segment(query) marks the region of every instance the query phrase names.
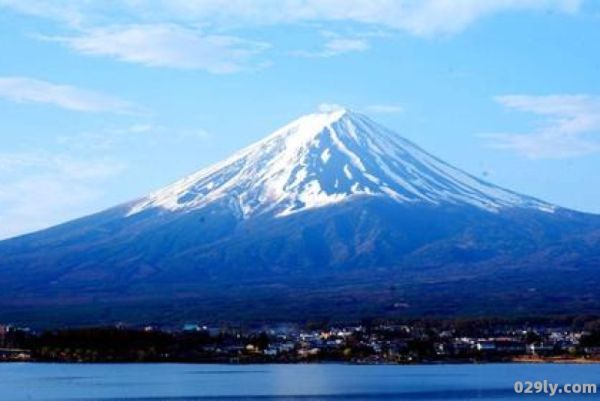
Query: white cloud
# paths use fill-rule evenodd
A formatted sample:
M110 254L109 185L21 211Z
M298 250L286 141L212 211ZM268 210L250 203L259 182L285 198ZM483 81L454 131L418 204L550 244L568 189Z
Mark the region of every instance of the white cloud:
M23 14L54 19L76 29L105 26L117 22L125 24L163 24L167 22L184 26L200 26L214 30L230 29L252 26L298 24L309 22L351 22L370 27L379 27L406 32L413 35L426 37L459 33L481 19L498 13L517 12L553 12L573 14L580 9L583 0L252 0L141 0L117 2L52 0L0 0L0 7L4 6ZM195 48L216 50L221 53L228 53L233 48L252 49L256 44L238 42L242 39L189 33L183 33L178 33ZM153 51L151 55L124 56L120 51L109 50L97 43L87 49L97 54L109 53L121 59L141 58L145 63L153 65L173 65L159 60ZM99 41L103 38L114 39L113 34L100 31L86 34L80 39ZM180 55L175 57L175 65L206 65L197 59L182 60ZM139 31L141 35L154 33ZM130 37L134 42L140 39ZM360 46L346 44L340 46Z
M92 212L89 206L103 194L98 185L100 181L117 175L124 170L125 165L109 159L79 159L60 154L56 155L41 151L0 153L0 224L0 239L9 237L44 228Z
M404 31L420 36L458 33L479 19L497 13L515 11L550 11L572 13L578 11L583 0L252 0L230 0L225 2L220 0L164 0L159 2L139 1L129 3L147 18L157 18L161 15L167 15L178 20L208 23L214 25L249 25L284 24L320 21L347 21L370 25L376 25Z
M16 173L34 169L47 173L51 172L56 173L68 179L91 179L104 178L116 175L124 169L124 164L115 161L110 159L102 158L91 159L75 158L62 154L53 154L41 151L0 153L0 173Z
M394 114L401 113L405 110L404 109L401 105L393 104L374 104L366 107L366 111L368 112L382 114Z
M327 113L334 112L336 111L345 109L346 108L342 105L334 103L321 103L317 106L317 110L322 113Z
M351 52L363 51L368 49L368 43L362 39L342 38L333 38L324 44L324 55L329 56Z
M238 35L226 35L222 32L274 25L304 25L316 23L322 26L343 23L358 25L352 29L366 33L327 38L320 50L285 52L292 55L308 57L330 57L341 54L364 51L370 48L366 38L389 36L389 32L404 32L421 38L457 34L483 18L499 13L516 12L542 12L575 13L580 9L583 0L252 0L140 0L119 2L51 0L0 0L0 6L22 14L51 19L67 26L67 36L45 38L57 40L82 54L111 57L121 61L142 64L147 66L202 70L219 74L251 70L270 65L269 61L256 59L270 47L267 43L243 38Z
M582 0L576 0L447 0L408 0L397 6L391 14L385 14L384 1L379 2L381 6L380 12L385 21L384 25L404 30L416 36L429 36L449 34L454 34L462 31L480 19L494 14L515 11L553 11L567 13L573 13L579 10Z
M361 52L366 50L370 47L368 43L365 39L358 37L343 37L338 34L330 32L322 32L321 35L326 39L321 49L317 51L298 51L292 52L293 55L311 58L325 58L347 53L356 52Z
M530 10L545 11L554 11L572 13L579 9L582 0L256 0L252 1L240 0L230 0L226 2L218 0L165 0L161 2L164 10L175 17L189 20L214 21L223 24L281 24L311 21L348 21L371 25L377 25L405 31L415 35L425 36L460 32L478 19L499 12ZM148 2L137 2L138 9L148 10Z
M265 43L247 40L232 36L222 35L206 35L197 30L189 29L170 24L146 24L136 25L113 26L85 31L77 35L68 37L50 37L46 39L62 42L77 52L88 55L112 57L122 61L156 67L169 67L183 69L200 69L219 74L230 73L253 68L256 64L254 58L269 46Z
M126 130L129 132L137 134L150 132L156 129L155 125L144 123L139 123L129 126Z
M204 141L212 138L214 136L210 132L204 129L185 129L178 131L175 135L182 140L188 140L188 139Z
M530 158L569 158L597 152L600 152L600 141L591 138L595 134L600 134L600 98L587 95L557 95L541 96L519 95L496 96L495 100L507 108L519 111L531 113L545 117L544 123L538 129L528 133L494 133L482 135L487 139L490 146L499 149L511 150Z
M83 4L83 2L40 0L31 0L27 1L17 0L0 0L0 7L11 9L19 13L36 17L46 18L60 21L74 27L81 25L86 17L83 7L89 6L89 4Z
M48 104L70 110L88 112L107 112L129 114L139 112L139 110L132 104L123 100L101 93L78 88L73 86L56 84L45 81L24 77L0 77L0 97L16 102L31 103L39 103Z
M98 191L91 186L74 185L69 182L63 180L59 177L40 174L26 179L12 181L4 185L0 191L0 201L3 211L0 215L0 239L4 239L41 229L63 222L71 218L79 217L90 212L81 206L87 204L99 196Z

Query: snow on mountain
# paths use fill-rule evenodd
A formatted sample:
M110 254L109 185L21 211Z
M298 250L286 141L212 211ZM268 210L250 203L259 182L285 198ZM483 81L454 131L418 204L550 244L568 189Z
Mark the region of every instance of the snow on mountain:
M242 218L268 212L281 216L345 201L354 197L365 196L387 197L402 203L416 203L469 205L494 212L504 208L531 208L553 213L555 206L484 182L432 156L414 144L362 115L343 109L306 115L286 125L264 139L244 149L225 160L191 175L134 203L127 215L132 215L148 209L159 208L169 211L187 211L197 209L217 201L226 201Z

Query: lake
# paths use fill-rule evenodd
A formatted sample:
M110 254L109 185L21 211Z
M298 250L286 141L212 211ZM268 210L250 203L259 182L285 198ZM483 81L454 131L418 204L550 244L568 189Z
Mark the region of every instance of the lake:
M412 366L321 364L301 365L217 365L195 364L74 364L0 363L0 401L125 400L180 400L184 401L203 400L302 400L306 401L329 400L387 400L516 400L526 398L544 399L600 399L600 395L521 395L515 394L513 387L516 380L525 381L547 380L551 383L600 383L600 365L532 364L434 365L420 365Z

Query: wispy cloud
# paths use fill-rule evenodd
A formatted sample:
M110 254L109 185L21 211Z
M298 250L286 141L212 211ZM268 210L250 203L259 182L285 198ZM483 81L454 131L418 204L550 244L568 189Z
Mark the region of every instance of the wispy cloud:
M204 143L211 138L211 133L203 129L171 128L143 120L126 126L109 127L95 131L66 134L56 138L56 146L60 151L50 151L42 149L29 149L25 151L0 151L0 239L9 237L44 228L97 211L104 205L110 205L124 199L119 199L108 189L120 186L119 181L146 171L140 164L147 163L156 164L153 148L168 153ZM136 159L127 158L129 154L136 154ZM117 201L106 202L109 198Z
M404 108L400 105L394 104L374 104L368 106L365 108L367 112L382 114L395 114L404 112Z
M44 0L33 0L29 1L13 0L0 0L0 6L25 15L56 20L65 23L69 26L75 27L81 25L85 19L88 19L90 14L86 14L84 8L90 7L90 4L83 4L83 2L79 2Z
M101 196L102 192L99 188L99 182L119 174L125 169L125 165L114 160L101 158L94 159L86 158L76 158L62 154L53 154L42 151L0 153L0 206L2 210L0 217L0 238L6 238L46 227L92 212L88 207Z
M580 7L582 0L394 0L259 0L250 1L242 0L232 0L225 2L218 0L180 1L166 1L157 2L142 1L131 2L149 18L156 18L158 10L174 18L189 21L201 21L223 25L227 24L242 25L286 24L313 21L349 21L369 25L377 25L405 31L413 35L427 36L458 33L481 18L497 13L515 11L550 11L570 13L576 12Z
M310 51L303 50L292 52L293 55L311 58L324 58L336 56L342 54L354 52L363 52L369 48L368 42L363 38L358 36L352 37L346 37L333 32L325 31L320 34L325 40L320 50Z
M325 113L334 112L336 111L345 109L345 106L335 103L321 103L317 105L317 110L320 112Z
M119 60L151 66L204 70L213 73L230 73L267 66L269 62L257 59L270 46L263 41L257 41L235 35L224 35L223 32L272 25L298 25L308 23L326 24L351 23L359 26L359 30L403 32L420 37L433 37L457 34L483 18L501 13L518 12L553 12L571 14L579 11L583 0L333 0L199 0L183 1L161 0L142 0L118 2L108 2L52 0L0 0L0 5L22 14L48 18L66 25L70 29L71 35L53 38L83 54L112 57ZM340 54L363 51L369 48L366 34L327 38L321 49L310 51L296 51L291 54L308 57L329 57Z
M213 135L209 131L202 129L184 129L177 132L176 135L182 140L188 140L188 139L204 141L213 138Z
M254 58L269 47L266 43L242 39L234 36L204 34L198 30L190 29L171 24L144 24L142 25L132 25L116 26L87 30L76 35L64 37L47 37L46 39L53 40L63 43L77 52L87 55L112 57L122 61L156 67L167 67L183 69L201 69L212 73L223 74L256 68L261 63Z
M147 122L138 122L128 126L116 127L108 127L95 131L86 131L73 134L60 135L57 139L57 143L64 149L74 154L101 154L107 152L112 152L116 150L137 147L153 143L159 146L167 146L175 143L179 144L184 143L191 145L209 140L213 137L210 132L201 128L178 128L168 127Z
M532 11L549 11L565 13L574 13L579 10L582 0L453 0L409 0L398 2L391 12L386 14L385 4L383 0L378 3L378 11L374 12L382 19L383 24L395 28L401 29L413 35L420 36L430 36L454 34L459 33L481 19L498 13ZM370 15L366 14L364 18L368 20Z
M496 96L495 101L510 109L536 114L545 117L543 124L537 129L528 133L494 133L481 135L488 140L488 145L498 149L511 150L530 158L569 158L597 152L600 152L600 141L592 137L600 133L600 98L588 95L555 95L541 96L519 95Z
M70 110L85 112L106 112L126 114L136 113L140 112L139 108L131 103L102 93L83 89L72 86L53 83L41 80L25 77L20 77L0 77L0 98L4 98L15 102L48 104Z

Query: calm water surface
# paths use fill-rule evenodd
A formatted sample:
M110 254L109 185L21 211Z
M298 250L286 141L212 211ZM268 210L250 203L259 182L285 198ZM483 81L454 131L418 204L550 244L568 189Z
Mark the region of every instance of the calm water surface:
M556 383L600 383L600 365L536 365L514 364L397 366L364 366L331 364L311 365L244 365L146 364L47 364L9 363L0 365L0 401L124 400L182 401L205 400L291 400L315 401L320 400L453 400L600 399L600 395L565 395L550 397L546 395L516 395L513 390L515 380L546 380Z

